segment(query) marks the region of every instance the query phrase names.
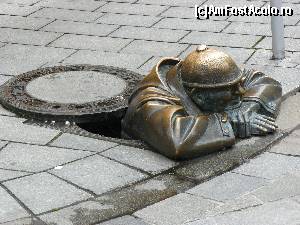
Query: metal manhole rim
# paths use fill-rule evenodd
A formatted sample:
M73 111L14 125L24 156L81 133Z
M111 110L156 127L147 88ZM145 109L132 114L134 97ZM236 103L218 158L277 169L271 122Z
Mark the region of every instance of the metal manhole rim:
M135 88L137 83L141 80L142 75L132 71L122 68L110 66L102 65L76 64L78 65L66 65L41 68L23 73L9 80L0 87L0 103L6 108L20 115L27 117L41 120L50 119L61 121L69 120L76 122L81 122L92 121L99 118L101 115L112 112L116 112L127 108L128 99ZM26 92L26 86L34 79L55 73L69 72L70 71L92 71L106 73L117 77L126 82L126 86L122 92L114 96L105 99L78 104L54 103L44 101L36 98L30 95Z

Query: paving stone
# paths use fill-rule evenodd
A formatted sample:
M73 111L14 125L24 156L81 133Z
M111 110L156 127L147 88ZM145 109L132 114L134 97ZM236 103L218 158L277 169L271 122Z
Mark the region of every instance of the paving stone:
M228 200L239 197L266 184L266 182L264 179L252 177L231 173L227 173L213 179L199 185L187 191L188 193L215 200L222 201Z
M283 95L287 95L293 92L300 87L299 69L295 68L287 68L270 66L266 66L256 65L254 69L259 70L261 71L267 75L275 79L281 83L283 88Z
M120 94L125 90L127 83L122 79L114 75L108 73L104 73L96 71L69 71L65 72L59 73L54 73L44 76L37 78L27 84L26 88L26 92L31 96L46 102L56 103L63 104L84 104L90 102L98 101L102 101L105 99L111 98ZM65 90L64 95L61 94L61 90Z
M260 199L265 202L274 201L281 200L279 199L284 199L300 195L300 173L297 175L288 175L273 181L267 185L251 193Z
M15 4L26 5L32 5L38 2L40 0L3 0L0 2L5 3Z
M170 29L191 30L203 31L220 32L225 26L229 24L227 21L222 21L202 20L189 19L169 18L164 18L164 19L157 23L154 27ZM172 33L173 35L173 30Z
M71 134L65 133L58 138L53 141L50 145L59 147L86 150L98 152L101 152L109 148L113 147L117 145L116 143L100 140Z
M296 38L300 38L300 27L299 25L297 26L286 26L284 30L285 36L286 37Z
M99 49L105 51L115 51L115 52L119 50L128 44L131 40L129 39L125 39L106 37L98 37L92 36L78 35L66 34L61 37L49 45L51 45L51 46L67 48L82 49L86 49L97 50Z
M24 124L25 119L21 119L13 117L1 116L0 117L0 129L1 131L5 130L5 132L0 132L0 139L5 140L12 141L29 143L36 144L42 144L42 145L47 143L57 135L58 135L59 131L51 129Z
M161 155L151 151L125 146L120 145L116 147L112 148L107 151L103 152L102 155L126 164L143 170L149 172L154 173L158 173L164 170L174 167L177 163Z
M109 220L109 221L98 224L99 225L149 225L149 224L145 222L138 218L136 218L132 216L127 215L115 219Z
M113 2L109 2L109 3L105 5L96 11L99 12L117 13L124 14L133 14L146 15L150 15L154 16L159 14L168 8L167 6L150 5L138 4L121 3Z
M61 34L47 32L37 31L27 30L23 30L7 28L0 28L0 41L5 42L17 43L21 44L40 45L45 45L49 43L59 37Z
M125 25L132 26L143 26L147 27L151 26L155 23L161 19L158 17L152 16L134 15L118 14L114 14L108 13L103 16L99 18L96 22L100 23L109 24Z
M250 49L238 48L220 47L216 47L212 46L212 48L218 49L222 51L223 51L231 56L237 64L242 65L251 55L254 51L255 50ZM191 45L189 48L180 55L180 58L184 59L187 55L193 51L195 51L198 45Z
M116 188L124 186L142 179L147 177L145 175L127 167L113 161L100 156L93 156L88 158L75 162L65 165L62 169L58 170L52 170L52 174L53 173L80 186L90 190L97 194L101 194Z
M149 73L156 64L160 61L162 57L152 57L152 58L145 63L145 64L140 67L140 70L145 71L143 74L145 74L145 75Z
M204 33L193 31L181 40L180 43L201 44L220 46L239 47L251 47L261 38L258 36L246 35L234 34L214 33L206 32L202 32Z
M170 8L161 14L161 16L165 17L178 18L187 18L194 19L196 22L195 17L195 8L181 7L172 7ZM230 16L217 16L214 15L210 16L209 20L225 20ZM204 19L200 21L205 21L205 19Z
M272 59L273 54L271 50L259 49L251 56L251 57L247 63L248 64L268 65L270 65L282 67L295 67L295 66L300 64L300 52L293 52L295 53L287 52L285 54L285 58L280 60L276 60Z
M270 149L270 152L284 154L289 155L300 156L300 151L299 147L300 143L300 137L298 136L288 136L288 137L282 140L279 144L275 146Z
M182 44L172 43L168 43L149 41L139 40L135 40L123 49L122 50L121 52L128 53L142 54L158 56L176 56L186 49L188 45Z
M140 66L150 58L151 57L146 55L130 54L114 53L110 52L94 51L80 50L65 60L64 59L64 63L71 64L88 64L101 65L114 66L122 68L132 69L136 68Z
M270 24L266 24L250 23L236 22L232 22L229 26L225 28L223 32L226 33L244 34L253 35L258 35L271 36L271 28Z
M81 203L56 211L55 211L39 216L42 220L48 224L56 224L71 225L75 224L78 225L82 225L91 224L99 221L99 215L97 215L103 211L108 210L112 208L112 206L108 205L102 204L96 201L88 201L86 202Z
M1 149L9 142L5 141L1 141L0 139L0 149Z
M106 3L105 1L94 1L76 0L46 0L39 2L37 5L41 7L47 7L58 8L69 9L84 10L91 11L95 10Z
M262 201L253 195L249 194L245 194L247 195L243 195L235 199L231 199L231 200L225 202L224 204L217 207L206 213L207 216L215 216L220 214L224 214L229 212L238 211L251 207L252 207L264 204L263 203L263 201Z
M289 51L300 51L300 39L285 38L285 49ZM267 37L265 38L255 46L255 48L272 49L272 39L271 37Z
M154 28L134 27L127 26L123 26L111 34L110 35L110 36L115 37L127 38L138 39L148 40L161 41L172 42L176 42L186 35L188 32L186 31L172 30ZM172 32L172 35L169 34Z
M68 225L73 225L74 223L78 225L94 224L102 221L132 213L137 210L146 206L162 200L175 194L181 190L190 187L191 183L187 181L180 180L173 176L164 175L150 180L147 180L139 184L127 187L114 192L110 192L99 197L94 201L90 201L82 203L40 216L42 220L48 223L54 223Z
M291 200L284 200L280 201L269 203L259 206L243 210L225 214L215 217L202 218L186 224L184 225L229 225L227 224L234 225L241 225L239 224L248 225L280 225L284 224L295 225L299 224L300 220L300 214L298 213L300 209L300 204L297 203Z
M1 223L1 225L45 225L43 224L45 223L40 220L33 217L26 217L28 218L24 218L15 220L9 222Z
M163 5L178 6L193 7L197 4L198 5L200 5L206 1L204 0L166 0L162 1L158 0L140 0L136 3L146 4Z
M11 196L1 187L0 188L0 203L1 201L0 208L0 223L2 223L7 221L14 220L20 218L29 216L25 209L22 208L15 199Z
M29 29L36 30L51 22L52 20L50 19L42 18L36 19L38 18L24 17L18 16L0 15L0 27L21 28L19 29Z
M9 143L5 148L0 151L1 158L0 159L0 168L34 172L42 171L72 161L93 154L86 151L76 151L65 149L52 147L31 145L26 144L14 143Z
M0 52L0 73L6 74L15 75L35 69L36 69L44 64L53 62L60 61L66 57L74 52L74 50L70 50L47 47L31 46L18 45L14 44L15 45L7 45L2 48Z
M2 181L15 178L30 174L30 173L23 172L17 171L8 170L0 169L0 181Z
M10 191L36 214L51 210L68 205L77 201L83 200L91 197L91 195L71 185L52 175L45 173L41 173L6 182L4 184Z
M54 22L42 28L42 30L47 31L57 32L66 33L82 34L89 35L101 36L105 36L109 34L118 28L118 26L116 25L97 24L91 23L75 22L71 21L54 21Z
M252 176L260 177L270 179L275 179L280 177L289 173L295 173L300 170L300 158L298 157L287 156L276 154L269 153L265 153L262 155L257 157L257 158L250 160L250 162L243 165L234 170L234 172L247 175Z
M134 213L134 215L138 217L151 224L152 223L158 225L170 225L183 224L185 221L195 219L203 215L207 211L212 209L217 206L217 203L200 197L187 194L179 194L175 196L162 201L153 205L147 207L141 210Z
M236 7L250 6L251 5L259 7L265 4L263 1L253 1L241 0L237 1L233 0L225 0L221 1L215 0L207 0L204 5L212 5L216 7L217 6L223 6L228 5Z
M230 16L227 21L249 22L254 23L262 23L270 25L271 23L271 17L267 16ZM294 25L300 20L300 16L298 15L294 15L292 16L288 16L284 17L284 21L283 19L285 25Z
M299 125L299 119L298 119L300 115L300 107L299 105L300 95L298 92L297 94L290 97L282 103L279 116L278 117L276 122L278 126L279 126L281 130L289 131Z
M272 135L261 137L257 137L249 139L242 140L232 147L223 151L216 152L211 154L202 156L198 158L191 160L183 167L178 167L175 171L175 173L181 176L188 177L198 180L200 183L214 176L221 174L234 168L244 163L245 159L249 159L263 151L272 143L282 137L282 134L278 132Z
M94 21L102 15L101 13L97 13L84 11L72 10L64 9L48 8L44 8L30 15L30 17L34 17L47 18L63 20L79 21L88 22Z
M0 14L13 15L26 16L40 9L38 8L40 7L32 6L21 6L13 4L6 4L1 1L0 6Z

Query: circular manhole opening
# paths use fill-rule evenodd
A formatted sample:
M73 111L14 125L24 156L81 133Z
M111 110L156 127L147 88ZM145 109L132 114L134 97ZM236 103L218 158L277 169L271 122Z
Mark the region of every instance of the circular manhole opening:
M99 65L95 66L91 65L71 65L69 66L61 66L44 68L28 72L17 76L13 78L0 87L0 103L12 111L23 116L39 120L70 121L75 122L92 131L97 128L89 128L86 124L90 124L91 127L94 127L93 122L98 121L102 122L115 115L119 122L112 122L114 129L118 130L120 126L120 120L119 115L123 113L126 109L129 97L142 77L140 74L120 68ZM110 132L104 127L105 133Z

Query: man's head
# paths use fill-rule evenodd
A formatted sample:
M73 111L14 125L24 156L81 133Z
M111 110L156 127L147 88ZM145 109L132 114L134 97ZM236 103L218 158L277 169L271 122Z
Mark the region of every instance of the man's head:
M234 99L240 94L240 81L242 76L242 72L230 56L223 52L201 45L196 50L191 53L182 61L178 67L178 71L182 82L188 94L193 100L203 111L214 112L218 112L223 111L227 104Z

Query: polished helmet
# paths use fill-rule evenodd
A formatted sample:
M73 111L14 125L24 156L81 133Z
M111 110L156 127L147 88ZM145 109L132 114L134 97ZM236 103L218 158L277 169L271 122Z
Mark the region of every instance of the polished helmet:
M200 45L197 49L189 54L180 64L178 68L182 81L184 86L194 88L212 88L227 87L233 85L237 83L241 80L242 76L242 72L231 57L227 54L221 51L208 47L204 45Z

